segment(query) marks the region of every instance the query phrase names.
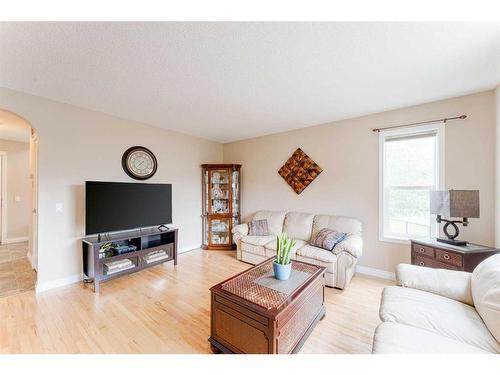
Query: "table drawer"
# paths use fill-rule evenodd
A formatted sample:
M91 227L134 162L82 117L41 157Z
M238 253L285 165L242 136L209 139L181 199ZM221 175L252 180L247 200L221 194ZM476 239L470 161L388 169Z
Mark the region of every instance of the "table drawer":
M440 262L446 263L457 267L462 267L463 264L463 260L462 255L455 253L442 250L436 248L435 253L435 259Z
M434 248L414 243L412 246L412 249L416 257L418 255L421 256L425 256L429 257L434 258Z
M446 269L457 270L457 267L450 264L445 263L432 259L429 258L416 255L415 258L415 265L417 265L432 268L441 268Z

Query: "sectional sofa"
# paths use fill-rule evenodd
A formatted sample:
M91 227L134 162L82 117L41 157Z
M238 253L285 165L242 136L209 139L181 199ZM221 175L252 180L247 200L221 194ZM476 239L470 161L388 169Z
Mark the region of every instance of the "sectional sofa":
M326 267L326 285L342 289L348 285L354 273L357 262L362 253L362 227L361 222L353 218L328 215L317 215L308 213L271 211L263 210L255 213L249 220L267 220L269 232L268 236L249 236L249 229L247 224L241 224L233 227L232 231L234 240L237 246L237 259L247 263L256 264L261 262L268 258L276 256L276 235L285 231L289 237L295 239L296 243L292 250L292 259L319 265ZM347 233L347 237L330 251L309 245L311 237L324 228L328 228Z

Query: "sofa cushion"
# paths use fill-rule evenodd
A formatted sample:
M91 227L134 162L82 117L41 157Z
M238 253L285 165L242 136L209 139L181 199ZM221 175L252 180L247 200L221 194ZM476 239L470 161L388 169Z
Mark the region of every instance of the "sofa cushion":
M265 250L264 245L270 242L275 241L276 236L270 235L268 236L246 236L242 237L240 241L241 251L259 255L265 257Z
M260 245L256 245L245 243L241 241L240 240L241 252L244 253L249 253L261 256L261 257L265 257L265 251L264 247Z
M337 256L330 251L319 248L307 244L297 250L296 259L300 261L317 265L322 266L326 268L326 272L331 274L335 274L335 267L337 260Z
M277 235L283 231L283 225L285 218L286 212L274 211L263 210L256 212L252 219L253 220L267 220L268 223L268 227L270 234Z
M276 236L274 235L260 236L252 236L248 235L250 236L245 236L241 238L241 242L244 243L257 246L263 246L271 242L276 241Z
M419 354L441 354L452 353L491 354L481 349L423 329L412 327L407 325L389 322L384 322L377 327L374 338L372 352L375 354L398 354L402 353Z
M319 260L326 263L335 263L336 259L336 255L334 255L331 251L325 250L308 244L298 249L297 254L303 257L313 259Z
M269 242L264 246L266 251L266 256L275 256L277 251L277 246L276 239L275 241ZM299 240L295 240L295 244L292 248L291 250L291 254L295 254L299 248L303 247L306 243L305 241Z
M313 221L312 232L312 236L315 236L321 229L326 228L337 230L337 231L346 233L349 235L355 234L356 235L361 235L362 229L362 225L360 221L356 219L347 217L328 215L316 215Z
M467 344L472 345L491 352L500 352L500 346L491 334L474 308L468 305L445 297L415 289L393 286L384 288L380 309L380 317L382 321L399 323L427 330Z
M314 216L314 214L291 212L286 214L284 223L283 227L283 231L287 233L290 238L297 240L310 241L311 237L312 227Z
M499 343L500 341L500 254L488 258L479 264L473 271L471 279L471 286L473 301L476 309L490 331Z
M326 268L326 273L330 275L334 275L334 279L335 281L335 279L337 272L336 266L336 262L324 262L320 260L301 256L297 254L295 256L295 260L324 267ZM333 286L336 282L334 281L333 285L327 283L327 285Z
M327 250L332 251L337 244L343 240L344 240L347 235L346 233L340 232L332 229L326 228L322 228L311 240L311 246L318 247Z
M251 236L266 236L270 235L268 227L268 223L266 218L262 220L254 220L248 223L249 233L247 233Z

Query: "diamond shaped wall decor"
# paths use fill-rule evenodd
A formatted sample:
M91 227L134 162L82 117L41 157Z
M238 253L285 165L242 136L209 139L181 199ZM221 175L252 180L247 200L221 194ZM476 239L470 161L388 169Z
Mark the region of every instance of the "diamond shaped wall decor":
M306 154L299 148L298 148L279 170L278 173L290 186L299 195L323 170Z

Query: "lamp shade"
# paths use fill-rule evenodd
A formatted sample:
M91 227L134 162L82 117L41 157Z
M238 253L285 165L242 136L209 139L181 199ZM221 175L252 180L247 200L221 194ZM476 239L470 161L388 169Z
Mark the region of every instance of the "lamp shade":
M479 190L451 190L447 191L430 191L430 213L447 217L479 218Z

